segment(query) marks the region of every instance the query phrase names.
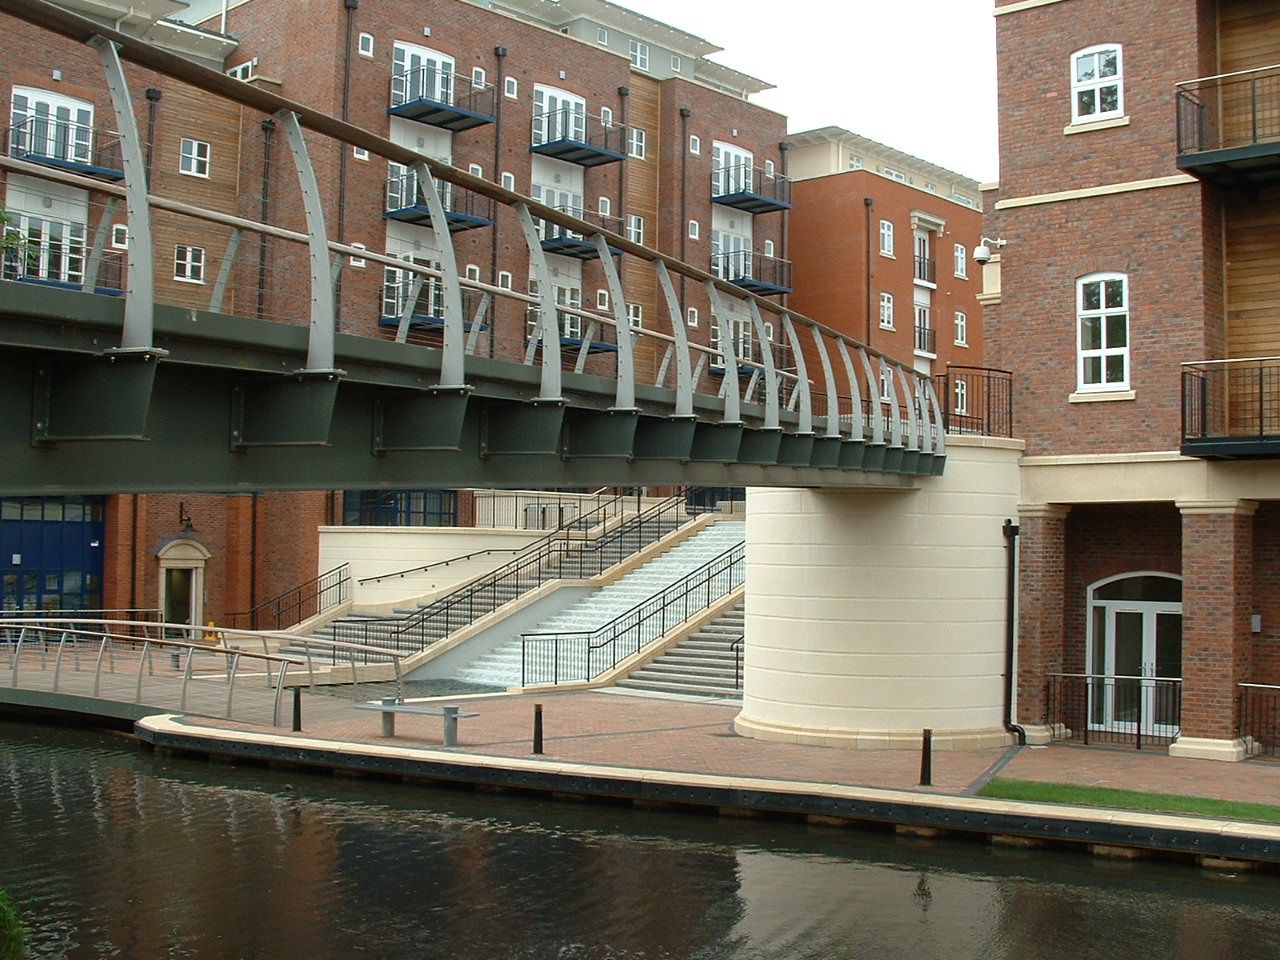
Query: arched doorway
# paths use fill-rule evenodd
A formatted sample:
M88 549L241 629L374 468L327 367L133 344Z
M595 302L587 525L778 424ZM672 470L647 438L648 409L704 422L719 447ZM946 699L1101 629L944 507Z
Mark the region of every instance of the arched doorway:
M198 625L203 619L204 577L205 565L212 554L196 540L180 538L165 543L157 553L160 568L159 605L164 622Z
M1172 736L1178 732L1182 662L1182 580L1179 576L1155 572L1135 572L1099 580L1088 588L1089 607L1086 672L1090 675L1089 720L1091 727Z

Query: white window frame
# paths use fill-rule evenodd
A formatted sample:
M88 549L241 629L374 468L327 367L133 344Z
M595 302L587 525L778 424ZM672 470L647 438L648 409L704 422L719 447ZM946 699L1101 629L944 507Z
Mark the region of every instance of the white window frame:
M204 284L206 253L205 248L201 247L181 244L176 244L174 248L174 280L182 283Z
M884 256L894 257L894 226L892 222L887 220L881 220L879 228L879 253Z
M764 239L762 246L762 256L769 258L775 258L776 254L775 252L776 248L773 239Z
M179 172L183 175L208 179L210 175L210 167L211 147L209 143L191 138L180 138L180 157Z
M683 68L682 58L676 54L671 54L671 70L677 73L681 72Z
M642 160L646 158L647 139L647 135L644 129L636 127L631 127L628 131L628 153L630 157Z
M956 311L954 315L954 344L958 346L968 346L967 331L967 314L962 311Z
M612 207L611 202L611 198L606 196L601 196L598 200L597 212L601 218L612 217L611 211Z
M1124 116L1122 45L1117 43L1104 43L1090 46L1073 52L1069 59L1071 102L1071 124L1090 123ZM1102 105L1103 90L1114 87L1115 102L1112 108L1104 109ZM1114 54L1114 63L1109 65L1113 72L1100 76L1101 70L1109 66L1103 62L1107 54ZM1090 109L1081 100L1092 100Z
M956 243L954 246L954 273L957 278L968 279L967 266L968 251L965 245Z
M480 268L477 264L468 264L465 268L465 278L470 281L478 282L481 279Z
M536 84L534 90L534 101L532 127L532 142L533 146L564 140L586 141L586 101L582 96L551 86Z
M643 327L643 304L629 301L626 306L628 322L631 328L639 328Z
M353 267L364 268L367 264L366 258L353 255L350 258L350 265ZM357 242L352 242L351 246L360 250L366 250L367 248L365 244Z
M648 71L650 59L650 48L648 44L633 38L629 42L629 54L631 64L638 69Z
M688 238L695 240L700 239L700 222L696 219L690 219L688 222Z
M487 88L487 71L482 67L473 67L471 78L473 89L479 90L483 90Z
M608 30L604 27L597 27L597 43L603 45L608 45Z
M513 277L512 272L503 270L498 273L497 284L499 288L508 290L512 289Z
M602 126L607 129L612 129L614 122L614 117L612 108L608 107L601 107L600 114L600 121Z
M700 155L700 146L701 144L700 137L696 135L690 135L688 147L689 153L693 155Z
M848 161L848 168L851 170L861 170L863 167L863 160L862 156L850 154Z
M953 405L952 410L953 414L960 416L967 416L969 412L968 409L968 383L963 377L959 377L954 381L953 392Z
M695 328L699 327L699 313L697 307L688 307L686 311L686 323L688 327Z
M882 175L897 182L908 183L908 177L902 172L890 167L882 167L881 170Z
M626 230L626 238L632 242L640 244L644 243L645 222L642 216L634 214L627 215Z
M128 249L129 244L128 227L126 223L114 223L111 228L110 245L113 249Z
M895 329L894 314L894 298L891 293L881 292L879 299L879 324L882 329Z
M596 308L603 311L609 309L609 291L605 289L598 289L596 299Z
M369 151L367 149L359 147L352 147L352 154L354 159L362 161L368 161L370 157Z
M10 118L9 149L17 157L28 152L78 164L92 164L94 154L94 105L89 102L39 88L14 86L10 103Z
M504 80L504 97L511 99L519 99L519 87L517 78L507 76Z
M736 145L713 140L712 160L713 164L712 177L712 186L713 196L754 192L754 158L751 152Z
M479 178L483 178L483 167L479 164L473 163L469 165L468 171L470 174Z
M358 54L367 57L374 57L374 38L372 34L365 32L361 32L358 38Z
M228 76L241 81L249 81L256 78L259 58L255 57L233 66L225 71Z
M516 178L514 174L508 171L504 171L501 175L501 186L505 189L515 191L516 189Z
M1130 357L1130 312L1127 274L1112 272L1101 272L1079 277L1076 283L1077 329L1077 392L1115 392L1129 389L1131 380ZM1089 295L1089 288L1097 286L1098 297L1095 304ZM1120 365L1119 376L1115 375L1112 364L1117 361ZM1113 299L1115 290L1119 295Z
M397 40L393 46L393 61L391 91L391 105L395 106L419 100L428 100L451 105L454 101L456 60L451 56L433 49Z

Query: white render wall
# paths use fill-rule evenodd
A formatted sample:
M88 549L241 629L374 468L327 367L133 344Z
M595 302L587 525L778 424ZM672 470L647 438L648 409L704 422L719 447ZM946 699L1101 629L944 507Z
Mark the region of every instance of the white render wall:
M914 492L754 489L748 491L744 705L734 725L740 734L762 739L863 748L919 748L922 728L931 728L937 749L981 748L1011 742L1003 723L1006 587L1005 519L1017 519L1020 442L987 438L949 437L944 477L922 479Z

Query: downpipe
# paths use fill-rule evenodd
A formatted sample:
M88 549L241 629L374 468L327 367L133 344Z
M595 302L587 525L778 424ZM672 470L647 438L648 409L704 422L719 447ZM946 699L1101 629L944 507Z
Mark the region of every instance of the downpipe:
M1015 683L1014 667L1015 657L1015 619L1017 544L1020 528L1007 518L1002 527L1006 548L1006 611L1004 717L1004 728L1017 737L1019 746L1026 746L1026 733L1024 728L1014 722L1013 710Z

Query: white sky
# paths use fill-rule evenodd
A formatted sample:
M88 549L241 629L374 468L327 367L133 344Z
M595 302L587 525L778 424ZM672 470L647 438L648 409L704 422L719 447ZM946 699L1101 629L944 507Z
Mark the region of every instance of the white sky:
M754 97L752 101L788 115L791 133L830 125L842 127L983 182L997 179L996 88L993 0L720 0L614 0L623 5L725 48L712 59L777 86Z

